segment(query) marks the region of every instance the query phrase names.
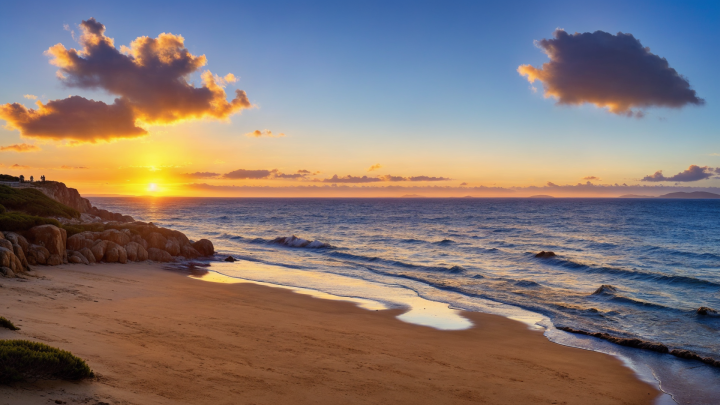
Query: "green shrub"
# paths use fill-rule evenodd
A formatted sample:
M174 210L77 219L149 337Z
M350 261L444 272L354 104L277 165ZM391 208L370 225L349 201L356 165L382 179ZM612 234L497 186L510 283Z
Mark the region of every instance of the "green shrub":
M15 331L15 330L19 330L12 322L5 318L0 316L0 327L2 327Z
M7 210L3 205L0 205L0 214L4 214Z
M79 218L80 214L78 211L55 200L49 197L37 189L31 188L15 188L3 185L0 185L0 204L4 205L7 209L24 212L31 215L60 217L71 218Z
M0 340L0 384L4 384L26 380L51 379L76 380L94 377L93 372L83 360L73 355L69 352L40 343L23 340Z
M51 218L46 218L15 212L7 212L0 215L0 230L6 231L19 232L27 230L35 226L41 225L50 224L60 227L59 221Z

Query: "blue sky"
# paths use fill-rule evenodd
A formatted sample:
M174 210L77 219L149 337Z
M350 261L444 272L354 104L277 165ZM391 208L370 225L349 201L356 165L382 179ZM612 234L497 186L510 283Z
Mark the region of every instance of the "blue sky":
M661 169L671 175L694 165L720 167L720 116L717 111L720 89L718 78L720 3L716 2L501 2L347 2L122 2L46 2L5 4L0 19L0 44L4 63L0 65L0 103L22 102L30 108L31 102L22 98L23 94L45 95L49 100L76 94L111 103L114 96L92 91L63 88L43 51L57 43L77 47L63 24L78 32L77 23L92 16L105 25L117 47L143 35L154 37L163 32L183 35L190 52L208 56L207 68L220 76L231 72L241 78L237 84L259 108L231 117L231 123L202 122L185 125L182 130L237 146L244 168L272 168L285 163L300 168L321 160L323 173L359 174L370 164L381 163L398 171L449 176L476 184L539 185L549 181L571 183L588 174L615 182L632 181ZM520 64L539 66L549 59L532 41L551 37L556 27L571 32L607 31L631 33L687 79L707 105L679 110L651 108L644 120L617 116L592 106L562 107L530 90L530 84L515 71ZM287 139L258 142L242 138L242 134L260 128L287 133ZM21 142L17 131L0 130L3 144ZM703 180L702 186L720 185L719 180ZM14 160L29 162L24 155Z

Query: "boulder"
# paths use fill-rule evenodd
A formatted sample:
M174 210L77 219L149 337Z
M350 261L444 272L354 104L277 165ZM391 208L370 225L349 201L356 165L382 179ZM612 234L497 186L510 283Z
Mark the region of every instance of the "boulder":
M51 254L59 255L61 262L66 258L66 231L53 225L42 225L31 228L29 231L30 238L34 244L45 247L49 252Z
M192 247L196 249L202 256L212 256L214 253L214 247L212 242L206 239L202 239L192 244Z
M50 255L48 249L43 246L33 244L29 246L26 257L29 264L34 265L45 265Z
M18 258L21 262L24 269L28 269L28 262L25 254L22 248L19 244L13 244L13 251Z
M15 273L8 267L0 267L0 275L2 275L9 278L15 277Z
M131 239L131 241L136 243L143 247L143 248L147 250L148 246L148 242L141 237L143 236L137 235L133 235Z
M23 270L22 268L18 269L18 262L17 258L13 252L12 249L8 249L4 247L0 247L0 267L5 267L9 268L14 272L18 272Z
M90 264L87 258L79 252L77 251L69 251L68 254L68 261L71 263L82 264L89 265Z
M137 261L137 254L138 248L141 246L136 242L129 242L126 246L125 244L125 248L127 255L127 259L130 261Z
M144 261L148 260L149 256L149 254L147 250L142 246L138 246L137 257L136 261Z
M710 315L711 316L717 316L718 312L715 310L711 308L707 307L699 307L696 312L698 315L702 315L706 316Z
M93 232L82 232L72 236L67 239L67 249L70 250L78 251L84 248L90 248L93 246L95 238Z
M541 252L536 254L535 257L538 258L547 258L554 257L557 255L553 252L551 251L541 251Z
M229 262L233 262L237 261L234 257L230 256L228 256L228 257L224 259L224 261Z
M12 251L13 250L13 246L11 241L4 239L0 239L0 247L2 247L8 249Z
M55 266L63 264L65 262L63 258L63 257L67 257L65 252L63 255L51 253L48 258L46 264L50 266Z
M163 250L156 248L151 247L148 251L148 256L149 260L160 262L169 262L173 261L172 256L167 252Z
M166 243L164 247L164 250L168 252L172 256L177 256L181 253L181 249L180 244L176 238L175 237L171 237L169 238L168 238Z
M111 241L106 241L107 245L106 246L105 253L102 260L108 263L114 263L119 261L120 256L120 252L118 248L121 248L118 244ZM126 252L125 254L126 258L127 256Z
M99 262L104 258L107 247L108 242L103 240L99 240L95 242L95 244L89 249L91 250L95 257L96 262Z
M13 244L17 244L20 245L24 252L27 252L30 244L29 243L26 238L16 233L12 232L6 232L4 233L5 239L10 240Z
M108 229L100 234L100 239L108 241L113 242L121 246L123 246L130 242L130 236L123 232L116 229Z
M194 259L199 257L202 255L195 248L188 244L189 245L183 245L181 249L181 253L185 258L190 259Z
M146 238L149 248L164 249L167 242L167 238L166 238L161 234L157 232L150 232Z
M96 263L96 259L94 253L88 248L83 248L77 252L81 254L87 259L88 263L89 264Z

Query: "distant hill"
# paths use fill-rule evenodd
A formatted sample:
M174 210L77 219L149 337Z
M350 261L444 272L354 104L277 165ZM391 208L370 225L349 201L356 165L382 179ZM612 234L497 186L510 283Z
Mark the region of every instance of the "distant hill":
M535 196L531 196L528 198L539 199L550 199L555 198L554 196L546 195L533 195Z
M400 198L428 198L426 197L421 195L413 194L407 194L405 195L404 195Z
M720 199L720 194L711 193L709 192L696 191L694 192L676 192L663 195L657 198L680 199Z
M626 195L622 195L617 198L655 198L654 196L644 195L628 194Z

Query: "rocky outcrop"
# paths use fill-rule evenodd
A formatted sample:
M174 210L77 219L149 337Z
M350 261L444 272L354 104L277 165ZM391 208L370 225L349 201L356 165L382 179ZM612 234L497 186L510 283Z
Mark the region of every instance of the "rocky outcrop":
M60 263L67 261L66 245L67 237L67 233L65 229L59 228L53 225L43 225L34 227L29 230L29 237L33 242L34 244L42 246L47 249L51 256L54 255L58 257L51 260L55 263L59 260Z
M537 258L548 258L555 257L556 255L554 252L550 251L542 251L534 255Z
M214 247L211 241L206 239L202 239L192 244L192 247L196 249L202 256L210 256L214 255Z
M149 260L160 262L169 262L173 261L172 256L167 252L163 250L156 248L148 248L148 254Z
M39 190L51 198L66 205L75 209L81 213L89 212L92 207L91 203L80 195L77 189L69 188L63 183L51 181L41 182L33 183L36 187Z

